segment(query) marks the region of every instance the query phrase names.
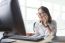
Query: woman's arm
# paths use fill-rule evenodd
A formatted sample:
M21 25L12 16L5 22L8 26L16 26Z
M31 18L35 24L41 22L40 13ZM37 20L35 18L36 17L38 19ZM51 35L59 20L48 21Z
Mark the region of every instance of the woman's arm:
M52 21L51 26L50 24L48 30L50 33L50 35L56 35L57 30L57 26L55 21Z

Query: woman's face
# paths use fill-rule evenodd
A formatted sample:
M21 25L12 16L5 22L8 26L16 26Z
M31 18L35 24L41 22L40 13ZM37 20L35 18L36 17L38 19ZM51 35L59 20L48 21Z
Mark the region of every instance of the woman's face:
M39 9L38 12L38 16L41 21L46 22L48 21L48 17L46 13L43 11L41 10L43 9Z

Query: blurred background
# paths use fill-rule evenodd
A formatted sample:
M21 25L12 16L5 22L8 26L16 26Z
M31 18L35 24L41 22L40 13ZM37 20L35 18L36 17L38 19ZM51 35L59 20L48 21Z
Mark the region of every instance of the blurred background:
M19 0L20 8L21 8L21 12L23 16L24 21L26 29L26 32L30 32L33 33L34 32L33 29L33 23L38 20L38 18L36 14L38 9L40 6L44 6L48 8L52 17L52 19L56 21L57 23L57 34L55 35L60 36L65 36L64 32L65 34L65 0Z
M23 18L26 30L26 32L31 33L35 32L33 30L33 26L34 22L38 21L38 18L36 14L38 10L38 9L40 6L44 6L48 8L50 12L52 19L56 21L57 23L57 34L55 35L60 36L65 36L64 32L65 34L65 0L18 0L20 7ZM2 1L0 0L0 4ZM1 31L0 33L2 33Z

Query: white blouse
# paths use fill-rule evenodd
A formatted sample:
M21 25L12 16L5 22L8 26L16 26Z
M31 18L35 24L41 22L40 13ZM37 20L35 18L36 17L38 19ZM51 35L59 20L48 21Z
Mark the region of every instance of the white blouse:
M36 35L43 36L44 40L47 36L48 38L49 33L45 26L41 23L40 22L36 22L35 24L34 31L35 31L35 35L32 36L38 36ZM51 31L52 29L51 35L56 35L56 30L57 32L56 27L57 29L56 22L54 20L50 23L52 24L49 24Z

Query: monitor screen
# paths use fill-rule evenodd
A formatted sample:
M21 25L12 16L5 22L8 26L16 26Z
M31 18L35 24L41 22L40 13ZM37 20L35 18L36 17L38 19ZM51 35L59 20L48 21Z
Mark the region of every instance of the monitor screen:
M2 0L0 3L1 3L0 6L0 31L7 31L5 30L9 31L14 29L17 33L24 35L26 34L24 24L23 19L21 14L19 5L18 0Z

